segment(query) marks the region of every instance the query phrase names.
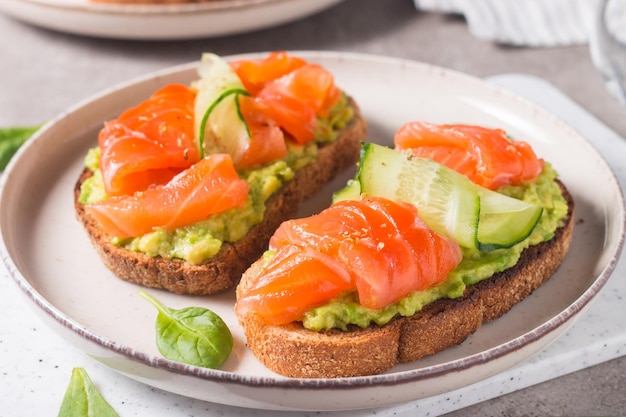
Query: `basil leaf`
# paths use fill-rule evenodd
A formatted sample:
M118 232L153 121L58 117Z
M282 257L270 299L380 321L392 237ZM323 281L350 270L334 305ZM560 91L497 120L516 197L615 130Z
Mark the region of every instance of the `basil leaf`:
M222 319L214 312L205 308L195 307L189 307L178 310L166 307L153 297L140 289L139 294L154 305L159 311L156 322L156 343L161 354L168 359L175 361L197 366L216 369L224 363L230 354L233 346L233 338L229 329Z
M117 413L106 401L98 391L85 370L82 368L74 368L72 374L69 385L64 396L58 416L59 417L120 417Z
M36 125L38 126L4 128L0 129L0 171L4 170L13 156L17 151L42 125Z

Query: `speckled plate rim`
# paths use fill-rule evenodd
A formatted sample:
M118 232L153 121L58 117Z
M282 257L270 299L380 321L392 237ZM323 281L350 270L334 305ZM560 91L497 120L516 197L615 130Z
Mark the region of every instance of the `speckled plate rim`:
M626 222L626 213L623 196L618 182L610 167L587 141L557 118L529 101L472 76L418 62L393 58L353 53L300 51L296 53L312 60L320 59L357 62L362 65L370 63L432 72L497 94L548 119L570 135L580 138L579 145L588 147L586 151L594 154L614 195L612 201L618 206L613 209L618 220L613 220L610 238L603 252L607 261L589 287L565 309L539 326L506 342L469 356L427 367L372 376L329 379L295 379L280 377L248 376L237 373L189 366L144 353L102 337L74 321L46 300L26 279L13 261L6 244L5 221L1 223L2 240L0 244L0 254L11 276L30 300L54 320L81 337L132 360L150 366L181 374L222 383L232 383L248 386L277 387L289 389L354 389L364 387L396 385L433 378L474 367L500 358L547 337L553 332L562 331L572 320L594 297L608 280L616 265L624 245ZM193 69L197 63L190 63L148 75L106 90L78 104L45 125L17 154L0 180L0 210L6 203L5 192L19 161L35 148L46 132L62 119L90 103L146 80L164 79Z
M242 8L253 8L270 4L277 4L289 2L295 0L211 0L202 2L190 3L148 4L137 4L107 3L102 0L96 0L92 1L88 0L20 0L20 1L43 7L84 11L92 13L123 14L177 14L196 13L208 11L214 12L225 11L235 11Z

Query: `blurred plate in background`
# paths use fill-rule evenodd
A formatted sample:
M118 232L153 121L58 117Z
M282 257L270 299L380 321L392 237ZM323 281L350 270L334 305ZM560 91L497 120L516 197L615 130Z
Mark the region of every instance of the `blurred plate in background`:
M45 28L74 34L108 38L147 40L168 40L212 37L242 33L275 26L309 16L339 3L340 0L215 0L199 3L173 4L123 4L99 3L88 0L1 0L0 11L8 15L28 23Z

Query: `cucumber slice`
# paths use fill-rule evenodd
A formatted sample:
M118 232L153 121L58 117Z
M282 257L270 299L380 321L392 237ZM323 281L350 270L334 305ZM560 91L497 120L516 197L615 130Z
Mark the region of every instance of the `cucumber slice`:
M430 228L455 240L463 247L487 251L510 247L527 238L532 232L539 220L543 210L541 206L532 204L503 195L475 184L466 177L444 166L427 159L410 156L382 146L373 144L367 144L362 147L361 156L357 178L360 184L361 193L385 197L399 201L411 202L416 205L421 218Z
M466 177L428 159L412 157L384 146L373 144L363 144L361 151L361 157L357 177L363 193L411 203L417 207L420 217L431 229L456 241L463 247L477 248L477 234L480 212L480 197L475 187Z
M507 248L527 238L540 220L543 210L541 206L524 202L481 187L477 187L481 200L481 210L477 237L479 250L486 252L501 248Z
M348 181L347 185L343 188L333 193L332 200L333 204L339 201L346 200L352 200L359 199L361 194L361 187L359 181L354 179Z
M192 84L197 91L194 111L195 115L196 133L201 155L216 153L228 153L237 161L250 142L250 132L240 110L238 100L239 95L249 95L243 84L227 62L217 55L210 53L203 53L198 69L199 79Z

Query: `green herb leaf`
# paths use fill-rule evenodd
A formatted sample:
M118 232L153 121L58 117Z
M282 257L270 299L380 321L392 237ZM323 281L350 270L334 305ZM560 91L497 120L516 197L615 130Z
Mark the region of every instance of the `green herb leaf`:
M13 156L17 151L42 125L36 125L38 126L2 128L0 130L0 171L4 170Z
M189 307L177 310L166 307L153 297L140 289L139 294L155 306L159 311L156 322L156 340L157 346L162 355L168 359L192 365L216 369L224 363L230 354L233 346L233 338L229 329L222 319L217 314L210 310L198 307Z
M98 391L85 370L82 368L74 368L72 374L69 385L62 402L58 417L120 417L117 413L106 401Z

